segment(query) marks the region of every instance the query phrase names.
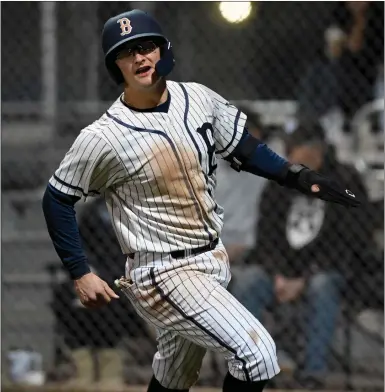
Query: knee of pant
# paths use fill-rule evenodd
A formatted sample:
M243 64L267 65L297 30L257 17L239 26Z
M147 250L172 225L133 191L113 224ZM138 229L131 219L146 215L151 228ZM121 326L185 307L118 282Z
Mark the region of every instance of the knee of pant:
M311 277L309 283L308 291L310 295L317 295L321 296L326 295L331 295L338 294L341 288L342 284L342 277L335 273L318 273Z
M275 342L265 329L261 329L260 336L255 335L251 336L251 340L245 342L245 343L238 351L234 362L229 364L229 371L231 375L240 380L251 382L272 379L280 370L277 359Z

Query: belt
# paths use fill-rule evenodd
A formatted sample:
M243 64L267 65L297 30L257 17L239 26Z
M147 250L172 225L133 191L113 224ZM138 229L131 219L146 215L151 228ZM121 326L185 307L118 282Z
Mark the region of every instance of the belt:
M218 238L204 246L196 248L184 250L179 250L170 252L170 255L174 258L183 258L202 253L211 250L215 249L219 242ZM127 255L130 259L134 259L135 253L132 253Z
M211 250L215 249L219 241L219 239L218 238L211 242L207 245L201 247L190 249L185 250L181 250L170 252L170 255L174 258L183 258L202 253Z

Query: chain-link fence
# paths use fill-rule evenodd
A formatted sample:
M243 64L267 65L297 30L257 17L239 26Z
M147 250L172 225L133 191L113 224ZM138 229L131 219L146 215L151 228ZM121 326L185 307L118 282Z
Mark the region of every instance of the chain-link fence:
M274 386L299 386L305 376L316 386L383 388L383 111L384 107L383 2L252 2L249 16L235 24L227 20L242 14L244 4L239 3L226 13L217 2L3 2L2 7L2 284L2 380L35 384L49 382L84 381L88 383L103 380L129 385L146 384L150 378L152 357L157 348L153 329L144 323L125 297L102 310L86 310L79 302L48 237L41 209L41 198L48 180L79 131L102 114L120 93L105 69L101 46L101 28L108 17L129 9L138 8L151 12L160 22L173 45L177 64L170 79L202 83L235 102L249 114L249 127L280 153L336 176L366 201L360 210L350 211L301 196L264 180L231 171L219 164L217 198L225 208L224 240L233 268L233 277L229 290L265 324L276 340L282 372ZM90 264L110 284L123 273L125 260L120 251L103 200L98 199L77 204L79 225ZM221 358L207 354L202 371L200 384L219 386L227 368Z

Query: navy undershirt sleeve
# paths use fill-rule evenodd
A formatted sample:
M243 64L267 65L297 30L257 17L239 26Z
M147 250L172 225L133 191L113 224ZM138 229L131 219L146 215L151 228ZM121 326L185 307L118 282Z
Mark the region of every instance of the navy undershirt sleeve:
M62 193L48 183L42 202L42 206L48 230L50 236L56 251L64 266L68 271L72 279L77 279L91 271L87 262L87 258L82 247L81 242L80 234L76 219L76 213L74 207L75 203L81 198Z
M247 129L245 129L241 139L237 146L229 157L225 159L231 162L235 156L242 162L241 170L245 171L270 179L280 181L284 180L288 169L289 163L288 161L273 151L263 142L259 141L255 148L248 157L244 156L245 145L250 142L251 137L255 141L253 136L248 133Z

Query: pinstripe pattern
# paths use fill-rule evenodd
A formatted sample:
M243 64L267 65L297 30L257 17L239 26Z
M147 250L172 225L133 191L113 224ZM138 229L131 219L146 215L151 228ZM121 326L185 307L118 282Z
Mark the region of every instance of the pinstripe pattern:
M136 112L127 108L119 98L103 116L81 132L50 181L51 185L63 192L81 197L102 193L105 198L122 251L126 254L141 254L145 265L149 262L147 254L152 252L166 254L170 251L200 247L219 236L223 226L223 209L215 202L216 173L208 176L209 165L206 142L196 130L206 123L212 123L214 142L218 151L222 151L218 156L224 157L235 147L242 134L246 117L217 94L198 84L167 82L171 98L168 113L148 112Z
M227 255L221 243L215 250L201 255L182 260L170 260L169 264L157 267L128 269L127 274L135 283L123 291L134 305L140 315L158 329L158 351L154 358L153 367L156 378L166 387L178 389L189 388L196 380L205 350L195 350L195 346L222 353L228 362L230 374L241 380L253 380L270 379L279 372L274 342L266 330L226 289L230 276ZM212 267L208 273L207 269L209 263ZM185 372L178 372L182 367ZM186 371L187 366L192 371Z
M233 151L242 136L246 116L220 96L204 86L194 83L166 82L171 98L168 112L137 112L125 105L121 98L117 99L101 118L82 130L49 182L62 192L84 198L100 194L105 198L115 232L124 254L134 254L127 258L126 275L133 283L124 290L139 314L158 329L158 351L154 358L153 366L156 377L164 386L177 389L189 388L197 379L203 357L207 349L221 352L228 360L230 372L241 380L259 380L273 377L279 370L276 360L274 343L265 329L226 289L230 276L227 254L220 239L223 222L223 209L215 201L217 158L224 158ZM183 259L173 259L169 252L200 247L219 237L219 242L215 250Z

